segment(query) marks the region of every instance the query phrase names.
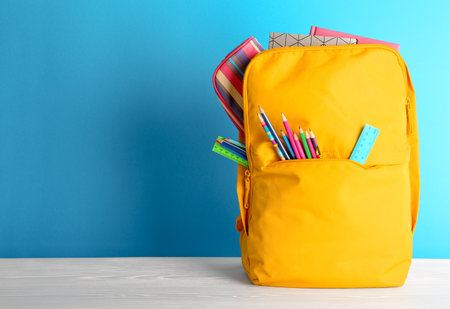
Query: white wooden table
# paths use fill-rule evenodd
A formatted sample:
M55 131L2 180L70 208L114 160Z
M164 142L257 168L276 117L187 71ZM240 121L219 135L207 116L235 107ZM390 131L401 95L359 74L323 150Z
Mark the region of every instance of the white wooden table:
M360 289L302 289L261 287L252 285L246 276L238 258L93 258L89 259L0 259L0 308L168 308L352 308L450 308L450 260L430 260L418 259L414 260L405 286L398 288Z

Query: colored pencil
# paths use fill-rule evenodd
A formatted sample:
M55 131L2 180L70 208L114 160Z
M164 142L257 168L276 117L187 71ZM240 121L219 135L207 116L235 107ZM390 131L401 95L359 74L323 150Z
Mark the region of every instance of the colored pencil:
M313 158L316 159L317 157L315 151L315 150L311 141L310 135L309 134L307 130L306 129L305 134L308 146L310 150L310 152Z
M311 153L309 149L308 143L307 143L305 134L302 128L300 126L299 128L300 136L304 150L308 159L310 159L312 158Z
M296 133L294 131L293 135L294 141L298 150L299 150L300 159L306 159L306 158L305 154L301 145L298 137Z
M281 134L286 146L287 146L288 149L291 156L291 157L295 158L295 155L293 150L294 144L291 145L289 140L287 136L286 135L283 130L281 130Z
M311 138L312 142L315 149L316 154L319 159L321 157L321 153L315 136L312 130L310 128Z
M289 160L291 158L285 149L273 127L264 111L261 106L259 106L260 114L264 120L267 126L271 132L273 137L278 145L279 148L285 158L285 159Z
M263 128L267 134L269 138L270 142L271 141L276 152L280 158L282 160L286 160L278 145L274 139L272 134L267 126L267 125L263 118L260 114L257 113L258 117Z
M225 140L218 140L218 142L221 146L222 147L228 150L240 153L245 156L246 156L246 151L241 148L236 146L236 145L230 143Z
M224 140L230 143L235 145L236 146L241 148L245 150L246 149L246 145L240 142L233 140L229 138L225 138Z
M242 152L244 154L246 154L246 150L228 141L224 139L222 142L224 144L226 144L235 149L237 150L235 151Z
M287 132L288 137L293 149L295 156L293 154L293 158L301 159L299 158L301 158L298 150L293 138L292 131L285 115L282 112L282 118L284 126Z
M247 160L247 156L240 153L235 150L235 148L229 147L229 145L224 143L220 143L223 141L221 140L216 140L216 143L222 148L239 157L245 160Z

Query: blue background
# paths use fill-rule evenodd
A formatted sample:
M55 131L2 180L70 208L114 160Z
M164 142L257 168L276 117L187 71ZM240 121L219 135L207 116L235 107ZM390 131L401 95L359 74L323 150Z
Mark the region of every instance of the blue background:
M234 228L238 209L235 190L236 165L210 151L216 135L235 137L236 131L224 112L213 90L211 79L213 71L225 55L251 34L266 48L270 31L298 33L308 33L311 25L323 27L399 43L416 88L420 136L422 185L420 214L415 236L414 257L450 258L450 205L448 196L450 168L447 157L450 151L448 122L450 103L448 98L450 63L448 34L450 5L444 1L430 1L420 5L410 1L318 1L0 1L0 257L176 256L239 256L238 235Z

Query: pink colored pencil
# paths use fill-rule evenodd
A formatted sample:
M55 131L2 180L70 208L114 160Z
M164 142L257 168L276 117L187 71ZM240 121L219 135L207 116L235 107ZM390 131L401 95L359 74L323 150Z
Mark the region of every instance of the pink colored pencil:
M301 157L293 138L292 131L287 120L287 119L283 113L282 114L282 118L284 126L287 132L288 138L292 146L296 159L300 159Z
M299 151L300 159L306 159L306 156L301 145L298 137L296 133L294 131L293 135L294 141L296 146Z
M312 143L311 140L310 136L307 130L305 130L305 134L308 146L310 150L311 154L314 159L318 159L317 158L316 152Z

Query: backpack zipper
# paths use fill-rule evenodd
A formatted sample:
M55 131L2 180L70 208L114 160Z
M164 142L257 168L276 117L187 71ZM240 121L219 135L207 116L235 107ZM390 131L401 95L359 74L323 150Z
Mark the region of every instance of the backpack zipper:
M250 187L250 173L248 168L246 171L245 169L245 186L244 203L244 208L247 209L248 209L249 205L249 200L248 202Z
M249 217L249 209L250 185L250 180L251 174L248 168L245 170L245 174L244 189L245 187L244 200L245 218L244 217L245 222L244 223L246 227L247 234L248 234L248 230L249 226L248 227Z

